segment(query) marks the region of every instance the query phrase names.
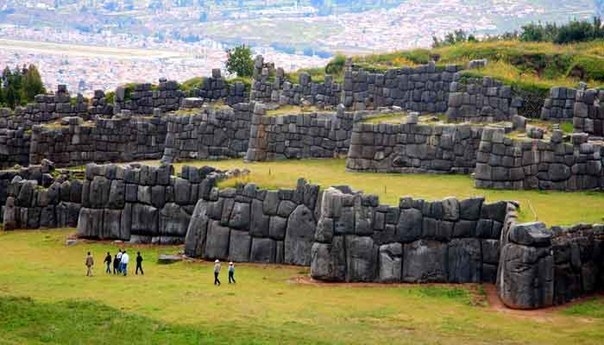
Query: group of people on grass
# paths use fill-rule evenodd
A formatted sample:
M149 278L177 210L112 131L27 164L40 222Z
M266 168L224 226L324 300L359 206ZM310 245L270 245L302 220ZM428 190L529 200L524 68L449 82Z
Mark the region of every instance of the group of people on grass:
M104 260L106 267L105 273L109 274L122 274L126 276L128 271L129 255L126 250L119 249L113 259L109 251L107 253ZM87 268L86 276L92 276L93 274L92 270L94 265L94 259L90 251L88 252L85 261L85 265ZM220 286L221 284L219 276L221 269L221 262L216 258L214 268L214 285ZM141 275L144 275L142 264L143 259L140 252L137 252L136 261L136 267L135 274L141 273ZM228 268L228 274L229 284L236 283L234 276L235 270L233 261L230 261Z
M113 258L108 251L105 257L104 262L106 264L106 268L105 272L108 274L121 274L126 276L128 271L129 255L126 250L119 249ZM87 276L92 276L92 271L94 264L94 259L91 253L92 252L88 252L85 262L85 266L87 267ZM136 267L135 274L141 273L142 276L144 273L142 266L143 257L142 257L140 252L137 252L136 261Z

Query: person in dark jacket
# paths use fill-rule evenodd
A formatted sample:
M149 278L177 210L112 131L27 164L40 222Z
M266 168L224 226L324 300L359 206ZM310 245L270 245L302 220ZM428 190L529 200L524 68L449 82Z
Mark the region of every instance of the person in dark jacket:
M114 256L113 267L113 274L117 274L120 273L121 255L121 250L118 250L118 253Z
M110 252L107 252L107 254L104 260L104 262L106 265L106 273L111 274L112 257L110 254Z
M136 263L136 268L135 275L136 273L137 275L140 268L141 275L145 275L144 274L142 266L142 263L143 259L140 253L141 252L137 252Z

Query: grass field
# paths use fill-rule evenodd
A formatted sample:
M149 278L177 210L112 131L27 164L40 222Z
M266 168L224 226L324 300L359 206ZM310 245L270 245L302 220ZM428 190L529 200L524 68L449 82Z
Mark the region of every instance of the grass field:
M154 264L159 253L180 251L180 247L131 246L122 244L129 252L142 251L146 275L123 277L103 274L101 262L105 251L117 251L117 244L81 242L72 246L64 246L65 239L73 230L0 232L0 344L335 344L598 344L604 336L603 298L594 299L565 308L539 312L519 312L492 308L486 303L482 287L473 285L399 285L395 286L323 285L299 283L297 278L307 276L307 268L242 264L237 266L237 286L212 286L212 264L204 262L182 262L167 266ZM85 251L94 252L97 265L94 278L85 277L84 261Z
M382 203L397 205L401 196L408 196L437 200L450 196L461 198L476 196L485 196L488 201L513 200L521 203L520 220L525 221L541 220L550 225L569 225L581 222L590 223L602 223L604 219L604 192L571 192L494 190L478 189L474 187L474 182L470 176L464 175L412 174L390 174L355 172L345 171L345 159L289 160L285 161L245 163L238 159L222 161L195 161L175 164L175 171L179 173L183 165L203 166L208 165L221 169L245 168L250 170L250 174L237 179L231 179L223 182L218 186L231 187L240 182L254 182L260 187L272 189L281 188L294 188L299 177L304 177L309 181L320 185L324 188L335 185L347 184L368 194L375 194L379 196ZM146 164L158 164L157 161L147 161Z

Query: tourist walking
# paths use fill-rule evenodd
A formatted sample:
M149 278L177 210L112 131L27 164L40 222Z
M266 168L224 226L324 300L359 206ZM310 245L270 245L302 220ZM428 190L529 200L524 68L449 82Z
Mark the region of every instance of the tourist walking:
M137 252L136 263L136 269L135 273L137 276L139 269L142 275L144 275L143 269L142 267L142 263L143 259L140 253L141 252Z
M113 272L114 274L118 274L122 272L120 270L121 268L121 261L122 253L121 249L119 249L114 258L114 267Z
M219 275L221 268L220 262L217 258L215 261L214 270L214 285L216 285L220 286L221 284L220 280L219 279Z
M85 266L87 267L87 271L86 276L92 276L92 269L94 264L94 260L91 254L91 252L88 252L87 255L85 262Z
M122 253L121 259L121 263L120 267L121 271L125 277L127 274L127 266L129 262L129 256L126 251L125 249Z
M229 284L233 283L234 285L236 282L234 276L235 270L233 262L229 262L228 272Z
M110 254L110 252L107 252L107 254L104 260L104 262L106 265L106 273L111 274L112 257Z

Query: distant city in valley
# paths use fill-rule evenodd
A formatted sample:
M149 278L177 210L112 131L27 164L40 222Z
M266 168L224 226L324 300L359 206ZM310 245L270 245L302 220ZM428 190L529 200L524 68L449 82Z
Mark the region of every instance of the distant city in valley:
M54 90L57 84L67 84L70 91L90 95L94 89L108 90L126 82L155 82L162 77L182 81L201 75L208 75L212 68L224 68L225 49L241 44L251 45L253 51L287 70L325 65L335 53L366 54L430 46L433 36L440 37L459 28L478 36L492 35L515 30L530 22L566 22L573 19L586 19L603 14L604 0L578 0L572 1L542 0L322 0L107 0L0 0L0 67L34 63L38 66L47 89Z

